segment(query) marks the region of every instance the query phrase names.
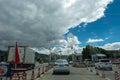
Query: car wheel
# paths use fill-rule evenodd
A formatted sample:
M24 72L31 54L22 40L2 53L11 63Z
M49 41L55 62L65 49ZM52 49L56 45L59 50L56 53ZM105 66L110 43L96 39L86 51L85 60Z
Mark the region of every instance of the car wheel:
M112 67L110 69L112 72Z
M70 72L70 71L68 71L67 73L69 76Z

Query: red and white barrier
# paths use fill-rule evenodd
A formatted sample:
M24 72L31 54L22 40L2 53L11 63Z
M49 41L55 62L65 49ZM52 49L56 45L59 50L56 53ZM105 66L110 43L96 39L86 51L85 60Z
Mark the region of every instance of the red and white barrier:
M118 72L116 70L115 72L115 80L120 80L120 76Z
M27 80L26 77L26 73L24 71L22 75L22 80Z
M16 72L13 76L12 74L12 80L19 80L20 77L19 76Z
M34 80L34 70L32 71L31 80Z

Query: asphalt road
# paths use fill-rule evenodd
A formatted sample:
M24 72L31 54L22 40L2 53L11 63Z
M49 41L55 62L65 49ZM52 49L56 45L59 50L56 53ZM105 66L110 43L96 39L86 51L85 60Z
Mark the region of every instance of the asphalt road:
M71 67L70 65L70 74L68 75L64 74L60 74L54 75L52 73L52 69L48 71L48 72L41 76L41 78L35 80L105 80L105 78L101 78L101 77L92 72L91 72L85 68L79 68Z

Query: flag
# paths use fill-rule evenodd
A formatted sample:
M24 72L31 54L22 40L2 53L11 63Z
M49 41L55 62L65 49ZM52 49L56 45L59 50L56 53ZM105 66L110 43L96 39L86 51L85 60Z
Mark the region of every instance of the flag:
M20 58L18 49L18 45L16 41L15 52L13 57L14 57L12 60L12 64L20 64Z

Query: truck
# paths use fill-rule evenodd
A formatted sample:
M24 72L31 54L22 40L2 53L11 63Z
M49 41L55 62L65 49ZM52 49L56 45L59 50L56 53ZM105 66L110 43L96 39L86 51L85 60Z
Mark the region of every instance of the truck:
M32 48L25 46L18 46L19 57L20 59L20 64L17 64L17 67L22 68L33 69L35 66L35 52ZM11 63L14 57L15 51L15 46L8 46L8 62L10 62ZM11 64L11 67L15 67L15 65L13 64Z
M93 54L91 57L93 62L98 62L100 60L98 59L103 59L107 57L105 54L97 53L99 54Z

